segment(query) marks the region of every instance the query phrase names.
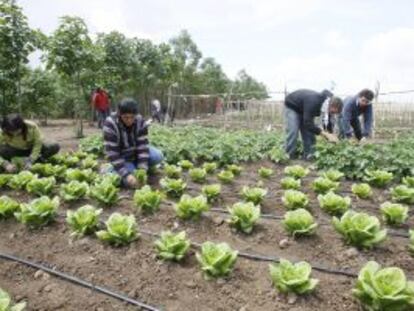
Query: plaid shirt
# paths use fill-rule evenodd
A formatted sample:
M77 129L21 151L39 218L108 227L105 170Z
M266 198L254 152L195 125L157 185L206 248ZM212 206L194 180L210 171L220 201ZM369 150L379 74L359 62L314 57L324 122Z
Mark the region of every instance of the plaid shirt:
M149 153L148 140L148 129L142 116L138 114L133 124L130 128L125 127L121 121L118 114L115 113L108 117L105 121L103 128L104 144L105 154L106 156L120 176L124 177L128 175L129 173L125 166L126 162L136 163L138 168L147 170L148 168Z

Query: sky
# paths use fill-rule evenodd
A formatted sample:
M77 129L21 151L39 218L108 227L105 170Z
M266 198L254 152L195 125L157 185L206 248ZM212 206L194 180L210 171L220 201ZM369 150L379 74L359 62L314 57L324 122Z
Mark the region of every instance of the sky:
M127 36L150 39L157 43L166 42L183 29L187 29L205 57L213 57L220 63L228 76L234 80L238 71L243 69L267 86L269 91L293 90L299 88L307 88L319 90L333 86L336 94L354 94L364 87L374 88L379 80L381 92L414 89L414 1L410 0L288 0L206 0L202 1L178 0L173 1L159 0L18 0L28 18L31 27L38 28L50 35L57 26L61 15L74 15L82 17L86 22L91 34L118 30ZM32 56L32 63L36 63L36 56ZM414 99L414 93L409 95Z

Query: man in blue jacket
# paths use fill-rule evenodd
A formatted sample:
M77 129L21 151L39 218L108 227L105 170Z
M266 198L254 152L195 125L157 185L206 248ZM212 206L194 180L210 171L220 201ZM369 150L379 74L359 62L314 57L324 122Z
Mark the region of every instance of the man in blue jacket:
M354 134L358 141L364 140L371 136L372 132L373 116L373 112L372 101L374 97L374 92L368 89L363 89L355 96L349 97L344 100L344 108L341 116L340 127L340 136L343 138L351 138ZM362 113L363 117L363 129L361 129L361 125L359 117Z
M333 134L329 133L316 126L314 121L315 117L320 116L321 112L322 106L326 99L330 98L328 110L330 114L337 114L341 113L342 107L342 101L340 98L334 97L330 91L326 90L322 92L317 92L312 90L302 89L293 92L286 96L285 101L285 115L286 135L285 150L291 159L296 156L297 146L297 140L300 131L302 137L304 153L303 158L308 160L312 156L313 150L316 140L315 136L319 134L331 142L337 142L337 137Z

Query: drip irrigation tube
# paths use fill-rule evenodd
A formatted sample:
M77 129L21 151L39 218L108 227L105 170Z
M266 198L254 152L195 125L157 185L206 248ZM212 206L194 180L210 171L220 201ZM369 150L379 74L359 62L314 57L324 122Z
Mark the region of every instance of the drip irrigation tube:
M99 286L93 284L78 278L62 272L52 269L40 264L24 259L18 257L13 255L0 252L0 258L2 259L11 261L26 265L33 268L44 271L54 276L76 285L84 287L90 289L108 296L139 307L144 310L155 311L161 311L161 310L131 298L124 294L115 292L103 287Z

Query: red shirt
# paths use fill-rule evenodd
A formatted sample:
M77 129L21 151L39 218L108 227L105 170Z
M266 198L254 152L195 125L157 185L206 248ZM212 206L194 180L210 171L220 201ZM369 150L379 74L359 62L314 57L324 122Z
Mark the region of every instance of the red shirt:
M108 94L104 91L99 91L101 92L95 92L95 94L93 96L93 102L94 106L97 110L104 111L109 109L109 105L110 105Z

